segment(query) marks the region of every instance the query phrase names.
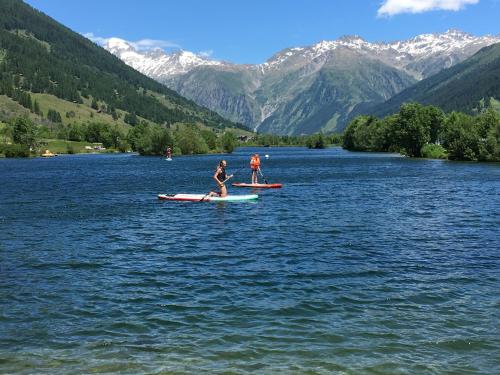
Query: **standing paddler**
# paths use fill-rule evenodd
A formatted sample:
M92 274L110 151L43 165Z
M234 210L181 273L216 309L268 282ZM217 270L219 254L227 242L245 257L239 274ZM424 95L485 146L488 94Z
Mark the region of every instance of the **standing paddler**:
M255 153L257 154L252 155L250 162L250 167L252 172L251 183L254 184L258 184L258 173L260 170L260 161L259 154Z

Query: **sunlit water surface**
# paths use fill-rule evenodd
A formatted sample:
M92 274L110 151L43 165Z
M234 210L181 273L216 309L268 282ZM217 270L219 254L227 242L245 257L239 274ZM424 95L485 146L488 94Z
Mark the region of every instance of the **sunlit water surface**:
M220 155L177 157L171 163L159 158L130 155L73 155L48 159L0 160L0 373L112 373L135 374L181 373L404 374L500 374L499 296L500 244L500 164L461 163L430 160L413 160L390 154L349 153L338 148L323 150L260 148L263 171L269 182L284 182L284 189L261 191L257 202L223 203L186 203L157 201L157 193L205 193L213 188L212 174ZM227 157L229 171L237 172L234 181L249 181L248 162L252 149L240 149ZM244 194L252 190L231 188L230 194Z

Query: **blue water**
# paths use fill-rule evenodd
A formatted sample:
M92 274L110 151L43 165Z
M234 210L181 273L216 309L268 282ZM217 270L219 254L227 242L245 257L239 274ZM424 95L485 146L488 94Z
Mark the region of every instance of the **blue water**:
M358 374L500 374L500 282L500 165L407 159L391 154L350 153L337 148L322 150L262 148L262 168L269 182L283 182L284 189L261 191L257 202L217 203L162 202L155 198L158 193L205 193L213 188L212 175L220 155L177 157L171 163L159 158L130 155L79 155L27 160L0 159L0 373L73 374L77 373L166 374L173 373ZM246 167L252 149L239 149L227 158L229 171L237 171L235 181L248 181L250 177ZM251 190L231 188L229 193L242 194Z

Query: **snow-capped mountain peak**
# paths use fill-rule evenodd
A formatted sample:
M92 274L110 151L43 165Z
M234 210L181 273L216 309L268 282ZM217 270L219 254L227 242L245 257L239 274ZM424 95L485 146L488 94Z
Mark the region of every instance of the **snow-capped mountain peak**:
M133 68L155 79L160 80L176 75L186 73L192 69L201 66L211 66L224 65L223 62L208 59L204 57L189 51L179 50L171 53L167 53L163 50L159 48L147 51L138 51L131 43L119 38L110 38L103 47L118 57Z
M417 56L433 54L448 51L463 49L470 45L470 44L488 42L489 36L481 37L476 37L458 30L449 30L444 33L436 34L423 34L404 41L399 41L387 44L393 49L399 53L404 53L413 56Z
M163 49L159 48L155 48L152 50L148 51L145 55L151 58L160 58L167 54L165 52Z
M485 36L477 37L459 30L452 29L442 33L422 34L406 40L390 42L368 42L358 35L344 36L336 40L324 40L310 46L287 48L277 53L264 63L255 65L245 65L245 67L265 74L283 69L287 67L307 64L314 61L316 65L326 62L331 54L339 48L346 49L355 53L379 59L390 65L405 69L416 61L427 60L436 55L449 60L446 66L450 66L477 51L485 46L500 42L500 36ZM235 65L228 63L210 59L190 51L180 50L170 53L157 49L147 52L137 50L131 43L119 38L110 38L105 46L107 50L113 53L129 65L149 76L160 81L165 81L172 77L186 73L200 66L219 66L223 68ZM421 72L415 71L410 67L408 72L418 78L422 76Z
M278 53L266 62L260 65L260 70L264 73L281 69L285 65L296 62L298 57L302 60L311 61L326 61L329 55L337 49L342 48L361 54L380 59L389 64L402 68L415 61L432 58L432 56L450 56L448 66L462 59L456 57L460 55L464 58L476 52L482 47L500 42L500 36L488 36L477 37L459 30L452 29L443 33L427 34L422 34L407 40L391 42L369 42L358 36L345 36L333 41L324 40L311 46L300 48L289 48ZM418 78L421 74L409 71Z
M131 44L124 40L119 38L113 37L109 38L105 46L106 49L112 53L126 51L131 51L135 50L133 46Z

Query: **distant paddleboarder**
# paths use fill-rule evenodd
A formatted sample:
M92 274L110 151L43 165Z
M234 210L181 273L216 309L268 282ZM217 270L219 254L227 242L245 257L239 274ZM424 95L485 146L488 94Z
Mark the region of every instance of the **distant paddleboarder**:
M172 153L172 151L170 147L167 147L166 152L165 150L165 155L167 159L171 159Z
M250 167L252 172L251 183L254 184L258 184L258 172L260 172L260 161L259 154L255 153L257 154L252 155L250 162Z
M225 187L225 182L229 179L233 177L232 173L231 175L227 176L226 171L227 162L225 160L221 160L219 164L213 177L220 191L219 193L215 192L211 192L210 191L209 196L214 196L225 197L228 195L226 185Z

